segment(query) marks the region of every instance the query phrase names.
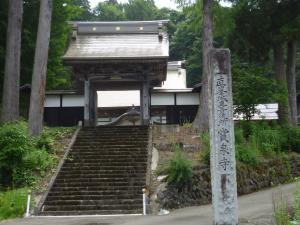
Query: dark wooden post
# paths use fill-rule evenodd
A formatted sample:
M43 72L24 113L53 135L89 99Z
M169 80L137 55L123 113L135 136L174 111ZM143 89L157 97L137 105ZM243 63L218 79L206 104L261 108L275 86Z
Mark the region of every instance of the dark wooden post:
M90 124L90 82L88 79L84 81L84 126L89 126Z
M96 126L97 121L97 95L95 87L96 86L92 83L90 83L89 98L89 118L90 116L89 122L89 126Z
M142 125L148 125L150 121L150 109L149 111L150 105L149 88L149 83L146 81L145 80L142 84L142 88L140 94L141 92L140 99L140 103L141 121Z

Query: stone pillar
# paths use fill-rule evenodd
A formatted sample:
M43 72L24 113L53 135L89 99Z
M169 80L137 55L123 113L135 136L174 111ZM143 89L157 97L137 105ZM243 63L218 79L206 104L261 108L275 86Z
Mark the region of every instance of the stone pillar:
M84 83L84 126L89 126L90 124L90 82L89 80L85 80Z
M211 171L212 193L212 197L214 225L238 225L238 219L237 192L235 155L234 138L233 107L232 98L232 84L230 58L230 51L227 49L213 49L209 55L209 66L211 81L211 90L210 115L210 132L211 154Z
M150 121L150 101L149 90L149 86L148 82L143 82L142 84L142 88L140 94L140 103L141 121L142 125L148 125Z

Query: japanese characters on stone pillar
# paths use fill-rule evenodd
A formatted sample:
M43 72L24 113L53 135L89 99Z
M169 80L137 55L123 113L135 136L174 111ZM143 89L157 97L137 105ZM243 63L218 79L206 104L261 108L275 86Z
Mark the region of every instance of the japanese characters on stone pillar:
M238 225L237 200L236 167L235 157L234 138L233 108L232 97L232 84L230 58L230 51L227 49L215 49L210 52L209 59L209 63L211 78L211 86L210 119L211 163L212 196L214 225Z

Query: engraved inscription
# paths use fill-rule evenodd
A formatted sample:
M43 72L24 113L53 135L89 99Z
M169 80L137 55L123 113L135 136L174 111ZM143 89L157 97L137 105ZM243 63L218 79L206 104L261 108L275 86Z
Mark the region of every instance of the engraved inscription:
M229 98L228 75L220 74L215 75L214 90L214 116L215 114L214 120L216 132L217 154L216 158L217 160L218 172L226 174L231 173L233 169L232 154L232 146L230 134L230 113Z

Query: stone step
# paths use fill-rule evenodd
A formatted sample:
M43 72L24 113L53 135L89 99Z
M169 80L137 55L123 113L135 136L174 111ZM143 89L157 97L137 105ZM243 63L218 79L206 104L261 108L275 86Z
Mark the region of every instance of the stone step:
M127 198L123 199L109 199L95 200L97 199L89 200L85 199L79 200L73 200L75 199L69 200L67 199L61 200L55 199L57 200L46 200L45 205L50 206L79 206L94 205L98 206L107 205L138 205L136 204L142 205L143 201L142 198L136 199L130 199Z
M76 143L76 147L78 148L87 147L97 147L101 149L108 149L125 148L136 149L144 147L144 149L147 145L147 143L139 144L141 143L131 143L125 144L127 143L121 144L117 144L119 143L113 144L115 143L107 144L94 144L93 142L91 143Z
M129 214L127 215L134 214L142 214L142 209L135 209L133 210L85 210L79 211L81 210L69 211L48 211L40 212L39 215L46 216L63 216L81 215L124 215Z
M114 181L119 182L129 181L133 180L134 181L145 182L145 177L135 178L137 177L119 178L110 178L112 177L106 178L88 178L84 177L80 178L61 178L59 177L55 180L60 183L63 182L116 182Z
M148 134L150 132L147 130L134 130L136 131L128 130L124 130L120 131L114 130L116 131L111 130L101 131L100 130L96 131L91 131L93 130L85 131L83 130L79 132L78 136L110 136L114 137L117 135L125 136L126 135L130 137L131 136L144 136Z
M141 135L129 135L125 134L123 135L118 135L117 138L116 137L116 136L105 135L94 136L84 135L79 135L76 140L78 141L93 140L95 141L95 136L98 139L96 141L115 141L117 139L119 140L131 140L135 139L145 141L143 140L148 140L148 136L147 134Z
M140 208L142 208L142 203L140 204L135 204L125 205L121 204L113 205L97 205L93 204L89 205L54 205L56 206L48 205L44 205L44 211L73 211L92 210L137 210Z
M104 190L111 191L135 191L142 190L143 187L144 189L144 185L126 186L106 186L102 185L101 187L94 186L88 187L90 186L72 187L59 187L53 186L52 189L54 192L63 191L69 192L70 191L106 191Z
M96 171L105 170L109 170L120 169L127 170L144 171L146 168L147 164L145 163L146 164L128 165L107 165L98 165L90 166L80 165L80 167L79 167L75 165L70 165L66 164L62 167L62 171L66 171L70 170L75 171L85 171L83 172L93 171L98 170Z
M77 149L73 149L70 155L71 156L76 154L77 155L84 155L90 154L98 155L99 157L102 155L115 155L117 154L121 156L123 155L127 155L129 154L135 156L136 154L140 154L142 155L147 153L147 151L140 149L106 149L88 148L75 148Z
M117 187L136 186L143 186L145 185L145 181L142 181L138 180L136 181L119 181L103 182L95 181L91 182L79 181L71 181L67 182L61 181L60 182L58 181L53 185L54 189L56 187L88 187L86 188L95 187L112 187L110 186Z
M107 126L103 127L85 127L81 129L74 144L55 181L45 201L41 215L85 215L134 214L142 214L142 190L146 184L146 174L148 155L148 142L149 130L147 126L134 127L130 126L122 127L114 127Z
M92 164L90 165L99 164L108 164L112 165L116 164L120 164L124 165L124 163L129 164L136 164L134 163L142 164L147 163L147 160L145 159L134 159L130 158L118 159L112 159L109 157L103 157L105 158L95 159L85 159L75 158L66 160L65 164L75 164L73 165L82 164Z
M54 191L50 192L48 196L46 197L59 197L78 196L86 197L93 196L100 196L104 197L113 196L117 196L115 197L127 195L128 196L132 195L137 197L142 195L142 189L133 189L129 191L127 190L101 190L103 191L95 190L96 191L90 190L72 191L68 191L62 192Z
M116 161L118 162L112 161L104 161L106 160L98 161L94 161L84 162L86 161L77 162L73 160L68 160L70 161L66 161L63 167L80 167L78 166L85 168L91 167L94 168L101 168L104 166L113 166L117 167L122 166L122 167L127 166L142 166L147 165L147 161L139 162L138 161L134 163L131 161Z
M83 161L90 160L102 160L115 161L119 160L120 161L126 160L139 161L144 161L145 159L145 155L139 155L131 154L133 155L122 154L124 155L111 154L101 155L101 153L97 154L73 154L69 155L68 160L85 160Z
M94 179L101 178L136 178L136 179L145 177L145 173L127 173L127 171L122 171L118 173L114 172L115 171L107 173L103 172L104 173L98 171L98 173L94 174L81 173L77 174L77 173L72 174L68 173L60 173L57 178L58 179L63 179L76 178L80 179L81 178L87 178L85 179L94 178Z
M59 174L60 177L60 174L73 175L83 176L93 175L113 174L125 175L138 174L144 173L145 175L145 169L141 170L142 169L133 169L133 168L125 170L123 169L117 168L111 169L95 170L80 170L80 168L79 168L72 170L68 169L64 170L62 169Z
M61 195L51 195L47 196L47 202L58 201L77 200L110 200L129 199L136 199L141 200L142 198L142 194L129 194L126 192L127 193L119 194L115 194L117 193L111 194L93 195L87 194L89 195L85 195L81 193L76 195L65 195L67 194Z

